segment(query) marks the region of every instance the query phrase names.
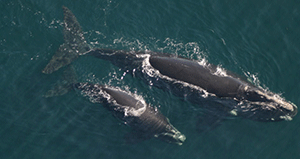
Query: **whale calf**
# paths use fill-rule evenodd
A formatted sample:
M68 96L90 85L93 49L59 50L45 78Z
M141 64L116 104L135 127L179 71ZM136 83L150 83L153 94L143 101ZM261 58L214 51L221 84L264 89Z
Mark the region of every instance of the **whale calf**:
M224 110L230 114L260 121L270 121L291 120L297 113L297 106L291 102L287 101L283 98L276 94L256 86L232 75L221 75L217 73L217 67L210 64L203 65L194 60L163 53L151 52L140 52L120 50L97 48L91 48L85 40L81 27L73 13L67 8L63 6L64 14L64 32L65 43L61 45L50 61L44 69L43 73L49 74L69 64L81 55L90 55L95 57L112 61L117 66L130 70L139 71L139 73L144 75L153 76L152 72L148 70L149 68L156 73L155 79L158 80L171 81L169 85L173 85L173 81L185 83L184 86L199 89L208 94L212 97L216 97L221 100L225 101L226 100L235 101L225 109L223 108L220 110ZM145 78L143 75L139 77Z
M169 119L162 114L157 108L147 104L141 96L123 90L119 88L107 85L103 85L90 83L81 83L77 81L77 75L75 70L70 64L63 72L61 79L57 81L52 88L53 89L47 91L44 95L45 98L56 96L60 96L65 94L72 90L79 91L81 95L85 96L93 103L97 104L99 103L113 113L115 117L121 120L125 124L131 127L133 130L132 132L125 136L128 142L133 143L139 142L143 140L149 139L153 137L160 139L163 141L175 144L182 145L186 138L184 134L179 131L170 123Z
M113 112L114 115L132 128L137 136L143 139L154 137L170 143L181 145L185 141L186 137L174 127L164 115L159 111L153 107L145 103L145 101L134 96L122 90L112 87L103 85L87 83L76 83L72 85L76 89L80 90L82 94L88 97L91 102L96 103L100 103L104 104L106 108Z

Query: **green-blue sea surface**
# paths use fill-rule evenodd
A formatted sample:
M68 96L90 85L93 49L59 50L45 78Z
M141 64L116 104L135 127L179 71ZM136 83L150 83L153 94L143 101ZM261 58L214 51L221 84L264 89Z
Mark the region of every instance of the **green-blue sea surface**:
M153 0L149 1L133 0L82 0L78 1L68 0L0 0L0 158L50 159L55 158L93 158L108 159L131 158L214 159L251 159L255 158L264 159L293 159L300 158L300 119L298 114L292 121L272 122L261 122L240 118L225 121L213 130L203 133L197 131L196 125L201 105L193 104L128 74L110 62L84 55L73 62L79 79L84 82L94 82L116 86L142 96L147 102L156 107L169 118L171 123L187 137L182 146L170 144L154 138L134 144L127 144L123 137L132 130L116 118L100 104L95 104L75 92L70 92L62 96L47 98L43 96L52 87L62 74L61 70L49 75L41 72L63 41L63 15L62 6L68 7L76 16L81 25L88 43L94 47L142 51L156 51L179 55L197 60L203 59L247 78L255 84L279 94L299 106L300 102L299 94L300 86L300 3L296 1L264 0L234 0L230 1L218 0Z

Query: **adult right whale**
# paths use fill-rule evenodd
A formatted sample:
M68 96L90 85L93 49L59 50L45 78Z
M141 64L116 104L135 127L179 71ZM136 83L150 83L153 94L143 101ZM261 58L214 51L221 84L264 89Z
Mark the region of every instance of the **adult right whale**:
M258 114L254 115L257 120L263 120L265 121L270 120L274 121L283 119L287 120L291 120L297 113L297 107L292 103L287 101L275 94L262 89L240 79L229 75L223 75L216 74L216 67L210 66L204 66L199 64L198 62L182 58L172 57L168 57L158 56L154 55L149 58L150 64L162 74L168 77L172 78L192 84L200 87L208 92L213 94L221 98L230 98L235 100L239 102L238 106L234 108L236 112L247 114L250 112Z
M192 90L197 90L196 93L203 92L211 97L216 97L222 101L230 101L228 106L220 108L221 111L225 111L230 114L260 121L270 121L291 120L297 113L297 106L276 94L256 86L233 75L227 71L223 73L218 73L218 67L211 64L202 64L198 61L173 55L148 51L144 52L129 51L97 48L91 48L87 43L82 32L81 27L73 13L67 8L63 6L64 14L64 37L65 41L54 55L42 72L48 74L53 72L70 63L79 57L79 55L90 55L99 58L112 61L116 65L135 75L139 73L141 78L155 77L153 81L165 81L170 85L166 88L174 87L174 83L182 83L182 87L188 87Z

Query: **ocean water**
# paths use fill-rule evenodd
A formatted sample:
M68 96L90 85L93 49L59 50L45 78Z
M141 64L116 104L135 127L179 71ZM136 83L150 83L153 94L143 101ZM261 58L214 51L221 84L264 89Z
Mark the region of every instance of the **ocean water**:
M61 76L62 70L46 76L41 72L57 49L63 42L62 26L63 22L62 5L68 7L75 14L83 29L87 40L92 47L100 47L130 50L149 50L175 54L198 60L205 59L209 62L248 78L255 84L282 95L286 99L299 106L300 56L300 5L295 1L267 1L253 0L249 1L195 0L174 1L162 0L143 1L133 0L123 1L119 0L59 1L33 0L29 1L13 0L1 0L0 5L0 148L0 158L138 158L217 158L266 158L300 158L300 119L297 115L292 121L272 122L260 122L239 118L225 121L215 129L204 133L197 132L196 124L200 106L185 101L165 91L161 90L127 74L107 61L84 56L73 62L80 80L112 85L135 93L144 97L146 101L157 108L170 119L171 123L187 137L182 146L175 145L152 139L135 144L126 144L124 137L131 129L112 116L112 114L100 105L93 104L74 91L62 96L47 98L43 96Z

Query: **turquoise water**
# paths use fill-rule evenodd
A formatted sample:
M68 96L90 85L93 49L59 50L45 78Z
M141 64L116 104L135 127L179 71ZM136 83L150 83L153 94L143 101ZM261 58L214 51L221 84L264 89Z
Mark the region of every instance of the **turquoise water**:
M1 0L0 5L0 76L0 158L190 158L300 158L300 120L298 116L289 122L264 123L243 119L227 120L215 129L205 133L197 133L196 125L199 106L181 100L177 97L126 74L108 61L83 56L74 62L80 80L96 82L117 86L143 96L147 102L158 107L161 112L168 117L173 125L188 137L182 146L173 145L154 139L131 145L126 144L123 136L131 130L115 118L103 107L91 103L74 92L58 97L46 98L42 96L59 79L62 70L46 76L40 72L44 68L63 40L62 30L63 14L61 6L64 5L71 9L81 24L88 41L92 46L118 49L162 51L200 60L204 58L210 62L223 67L242 76L247 76L254 83L277 93L281 93L283 97L299 106L300 57L300 19L299 4L294 1L232 1L228 2L219 0L211 1L197 1L193 0L177 1L157 0L147 1L94 1L39 1Z

